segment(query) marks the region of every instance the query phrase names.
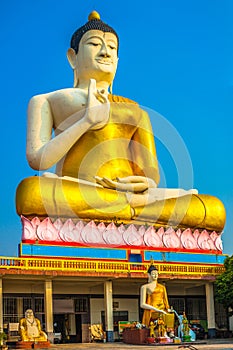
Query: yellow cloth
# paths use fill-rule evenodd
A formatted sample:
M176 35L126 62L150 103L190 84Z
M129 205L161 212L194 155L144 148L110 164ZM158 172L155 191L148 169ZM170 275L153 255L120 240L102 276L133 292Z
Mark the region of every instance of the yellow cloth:
M125 194L122 192L101 188L97 188L90 186L64 180L34 176L23 180L18 186L16 195L17 213L31 219L36 216L42 219L48 217L55 217L91 220L96 220L110 222L115 219L126 224L132 223L139 224L151 224L159 227L166 225L184 228L198 228L212 230L219 232L223 229L225 222L225 210L223 205L217 198L206 195L198 195L186 196L175 199L168 199L164 201L158 201L143 208L134 208L135 214L132 216L131 208L127 201Z
M147 294L146 304L150 305L161 310L166 311L169 309L169 305L167 295L166 289L163 285L158 283L155 289L152 294ZM174 327L174 314L170 314L164 315L160 313L156 312L152 310L145 309L143 313L142 324L143 324L147 327L151 326L150 325L150 320L157 320L161 315L166 325L169 329Z

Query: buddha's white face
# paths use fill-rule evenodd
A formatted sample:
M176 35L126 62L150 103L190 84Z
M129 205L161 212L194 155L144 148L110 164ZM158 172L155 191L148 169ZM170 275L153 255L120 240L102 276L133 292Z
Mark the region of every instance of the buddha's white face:
M152 270L150 274L150 281L156 281L158 278L158 271L156 270Z
M84 34L79 44L79 48L78 53L76 59L76 66L78 77L79 82L82 82L82 80L96 79L97 82L102 80L106 81L110 84L113 80L116 72L118 60L117 51L118 46L117 39L115 35L111 33L106 33L99 30L90 30Z

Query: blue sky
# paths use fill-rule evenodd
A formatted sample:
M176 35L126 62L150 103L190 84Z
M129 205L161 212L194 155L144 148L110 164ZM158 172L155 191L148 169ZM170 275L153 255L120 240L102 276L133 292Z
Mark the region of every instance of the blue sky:
M224 253L233 255L233 187L232 183L233 163L232 157L233 145L232 127L233 111L233 20L233 2L229 0L145 0L141 2L130 0L114 0L110 1L98 0L61 0L1 1L0 9L1 63L1 118L2 122L1 151L1 210L0 231L1 237L0 256L16 256L21 238L21 224L15 210L15 195L16 187L22 179L37 173L28 166L25 155L26 139L26 116L29 99L34 95L72 86L73 75L66 58L66 54L72 33L87 21L88 14L94 9L100 13L102 20L114 27L120 38L119 65L113 88L113 93L131 98L150 110L162 176L161 186L186 188L191 186L203 193L214 195L223 201L227 214L227 221L223 235Z

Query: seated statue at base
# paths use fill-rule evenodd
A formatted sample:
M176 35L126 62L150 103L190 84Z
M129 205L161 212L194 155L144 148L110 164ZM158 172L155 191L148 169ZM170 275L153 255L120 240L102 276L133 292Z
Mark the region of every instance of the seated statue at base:
M41 330L41 324L39 319L34 316L33 310L29 309L25 311L25 317L21 319L20 318L19 327L19 333L21 340L21 341L30 342L30 341L37 342L47 342L47 336L45 332Z
M180 189L158 188L159 176L158 163L152 128L148 114L136 102L124 97L113 95L111 92L118 61L119 38L115 30L101 20L99 14L94 11L90 15L87 23L75 31L71 39L71 44L66 55L74 72L74 87L59 90L32 97L28 109L27 154L28 163L34 170L45 171L56 165L55 173L46 172L39 176L33 176L25 179L19 184L16 194L16 203L17 213L30 219L36 216L42 219L46 217L54 218L96 220L110 222L115 219L124 223L148 224L196 229L198 228L221 232L225 224L225 210L221 201L213 196L197 193L195 189L186 190Z

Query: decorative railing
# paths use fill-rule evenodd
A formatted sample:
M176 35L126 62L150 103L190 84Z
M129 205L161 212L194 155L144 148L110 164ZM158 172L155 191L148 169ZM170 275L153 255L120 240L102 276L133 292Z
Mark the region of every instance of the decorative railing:
M63 272L70 271L81 273L83 272L92 273L90 272L109 274L115 273L124 274L131 274L140 276L142 274L146 275L149 264L132 262L117 262L89 260L56 259L34 258L30 258L0 257L0 274L2 269L28 270L53 271L59 271ZM224 272L224 265L206 264L192 264L194 263L186 264L179 264L160 262L154 262L158 269L160 274L168 274L171 276L175 275L204 276L216 276Z

